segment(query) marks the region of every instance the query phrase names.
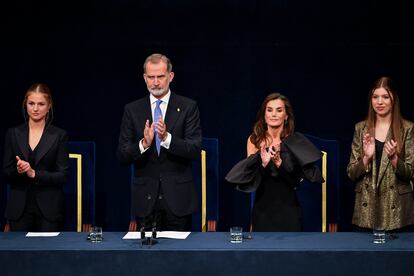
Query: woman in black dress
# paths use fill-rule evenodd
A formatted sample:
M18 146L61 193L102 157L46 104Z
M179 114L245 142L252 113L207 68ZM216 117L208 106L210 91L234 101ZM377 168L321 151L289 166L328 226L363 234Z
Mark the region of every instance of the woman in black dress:
M238 184L237 188L242 191L249 192L256 191L252 215L252 225L253 231L302 231L302 211L297 198L295 190L301 179L305 178L312 182L322 182L321 173L315 162L321 158L321 152L306 138L302 134L294 132L294 114L289 100L284 96L278 93L274 93L267 96L257 114L256 122L247 142L247 158L238 163L229 173L226 177L227 182Z

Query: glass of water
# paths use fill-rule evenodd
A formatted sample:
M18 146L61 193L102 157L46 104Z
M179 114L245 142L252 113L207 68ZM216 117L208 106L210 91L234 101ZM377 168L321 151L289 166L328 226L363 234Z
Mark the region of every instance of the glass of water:
M236 226L230 228L230 242L233 243L242 243L243 239L243 234L242 227Z
M383 229L373 229L373 243L378 244L382 244L386 243L386 239L385 230Z
M101 242L103 240L103 236L102 227L98 226L92 226L90 230L89 237L91 242Z

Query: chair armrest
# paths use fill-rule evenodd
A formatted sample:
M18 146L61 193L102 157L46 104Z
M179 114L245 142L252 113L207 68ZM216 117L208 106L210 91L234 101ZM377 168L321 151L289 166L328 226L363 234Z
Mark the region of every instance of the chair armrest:
M11 231L10 226L10 224L8 223L6 223L4 228L4 232L10 232Z
M129 230L129 232L133 231L137 231L137 222L135 220L131 220L129 224L128 232Z
M207 231L210 232L216 232L217 225L217 221L215 220L208 220L207 225Z

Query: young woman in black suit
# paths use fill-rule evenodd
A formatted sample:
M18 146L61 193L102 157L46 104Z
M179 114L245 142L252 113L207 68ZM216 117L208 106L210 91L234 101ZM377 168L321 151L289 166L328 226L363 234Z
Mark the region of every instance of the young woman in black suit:
M12 231L62 231L63 219L63 185L67 182L69 157L67 147L68 138L65 131L52 125L53 113L53 102L49 87L41 83L36 83L29 87L23 101L25 123L10 129L6 133L4 154L3 171L7 182L10 186L10 190L5 215L9 222Z

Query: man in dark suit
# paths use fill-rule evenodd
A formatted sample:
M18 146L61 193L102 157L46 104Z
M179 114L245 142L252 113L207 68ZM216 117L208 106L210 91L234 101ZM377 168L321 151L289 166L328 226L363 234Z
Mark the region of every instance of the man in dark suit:
M134 175L131 198L131 209L141 225L146 227L156 225L157 230L191 231L191 214L197 210L198 202L193 182L191 164L193 159L200 154L202 139L198 108L196 102L190 99L171 92L169 86L174 76L171 62L166 56L159 54L152 54L144 61L144 79L146 83L149 95L126 105L122 120L117 153L118 160L126 164L134 164Z

